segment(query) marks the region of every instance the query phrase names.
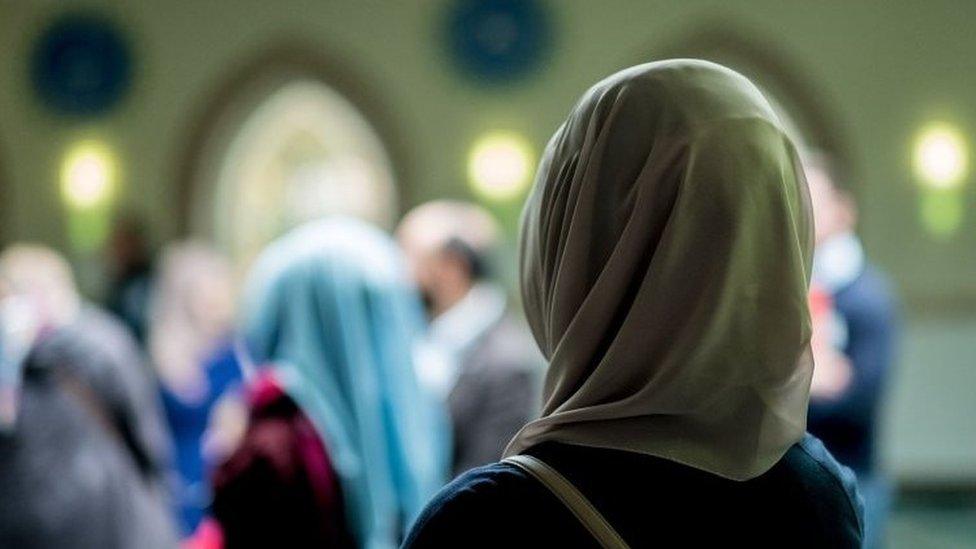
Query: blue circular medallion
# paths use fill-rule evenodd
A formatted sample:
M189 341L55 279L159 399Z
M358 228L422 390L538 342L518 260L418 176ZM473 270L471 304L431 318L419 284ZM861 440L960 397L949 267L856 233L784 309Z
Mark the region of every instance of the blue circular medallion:
M55 111L63 114L86 115L105 113L122 98L130 85L132 69L130 55L126 42L119 31L107 20L96 15L80 14L70 14L59 17L42 33L33 52L31 68L34 89L44 103Z
M478 79L492 83L508 82L525 76L538 66L547 51L551 39L547 13L537 0L459 0L450 16L448 29L450 52L461 69Z

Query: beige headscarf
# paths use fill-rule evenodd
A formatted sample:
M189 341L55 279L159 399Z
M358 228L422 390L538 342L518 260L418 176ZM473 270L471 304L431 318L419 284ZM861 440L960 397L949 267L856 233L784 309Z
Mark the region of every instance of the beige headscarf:
M804 432L812 363L809 345L811 330L806 297L813 243L809 195L796 152L762 93L744 77L722 66L698 60L673 60L637 66L615 74L591 88L549 142L522 218L520 269L523 301L532 330L550 365L545 386L543 415L518 432L505 453L510 455L547 440L651 454L740 481L766 472Z

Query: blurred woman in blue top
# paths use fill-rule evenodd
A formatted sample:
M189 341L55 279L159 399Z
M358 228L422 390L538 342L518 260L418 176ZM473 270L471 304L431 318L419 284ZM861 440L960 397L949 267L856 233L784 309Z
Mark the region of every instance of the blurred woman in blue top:
M449 456L447 420L428 395L422 393L415 378L413 362L424 326L420 301L407 276L401 255L387 235L356 220L338 219L310 223L296 229L270 246L258 259L247 284L243 328L247 347L255 364L268 364L285 392L312 423L318 433L341 489L341 510L353 540L359 547L380 548L397 546L403 532L445 480ZM229 539L237 535L221 521ZM273 530L274 524L263 524L254 529Z
M160 392L176 455L174 487L181 531L184 536L194 532L205 515L211 496L207 479L210 464L205 449L205 437L212 411L221 398L240 383L241 373L233 352L233 336L235 287L233 272L229 262L215 250L199 242L180 242L169 246L164 252L152 295L149 334L149 349L160 387Z

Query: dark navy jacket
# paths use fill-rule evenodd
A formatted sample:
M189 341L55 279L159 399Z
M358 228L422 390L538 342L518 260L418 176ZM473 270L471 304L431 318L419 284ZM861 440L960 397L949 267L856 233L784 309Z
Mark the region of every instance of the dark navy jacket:
M774 467L759 477L741 483L667 460L635 453L551 443L537 445L526 452L545 461L572 482L595 506L631 547L811 547L860 548L863 528L862 507L853 473L837 463L817 439L809 435L791 448ZM597 547L592 537L564 505L535 479L513 465L499 463L468 471L441 491L418 519L403 547L412 548L457 547Z
M881 273L870 266L850 284L833 295L835 309L847 327L847 342L842 351L851 361L853 372L851 384L837 400L811 399L808 420L808 431L820 438L838 460L863 476L871 473L875 463L875 445L878 409L888 371L893 358L896 327L896 308L888 282Z

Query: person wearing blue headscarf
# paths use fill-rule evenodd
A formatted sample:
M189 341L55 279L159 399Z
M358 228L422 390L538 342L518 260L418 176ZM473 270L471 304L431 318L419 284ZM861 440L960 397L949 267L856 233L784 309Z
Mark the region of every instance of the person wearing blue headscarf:
M441 486L449 468L449 423L434 397L423 392L416 381L414 363L424 330L421 304L407 274L399 251L386 235L364 223L347 219L331 219L300 226L271 245L257 260L246 288L242 334L251 360L273 374L282 391L307 418L319 438L341 495L331 517L309 515L320 525L342 516L352 545L369 548L394 547L428 500ZM240 489L228 475L240 470L241 451L261 454L259 437L245 436L242 444L217 474L214 509L227 541L267 539L270 543L296 539L296 532L274 532L277 522L286 530L295 524L293 515L279 522L271 518L260 523L244 518L265 512L265 518L282 516L280 499L245 502L248 497L267 495L269 491ZM269 411L267 391L253 391L249 433L263 425L255 410ZM324 487L315 502L330 491L322 475L310 474L303 484ZM265 461L281 466L281 442L265 451ZM307 470L309 452L298 449ZM287 439L301 449L301 435ZM302 422L288 421L300 432Z

